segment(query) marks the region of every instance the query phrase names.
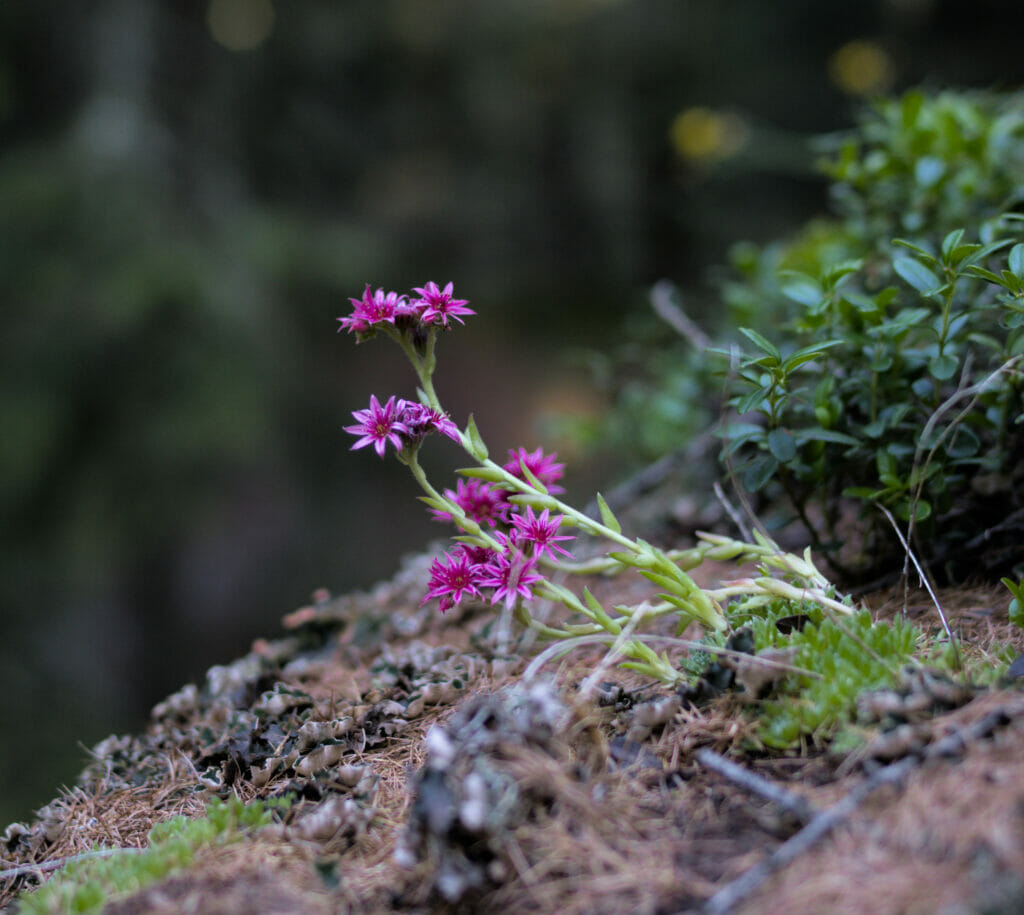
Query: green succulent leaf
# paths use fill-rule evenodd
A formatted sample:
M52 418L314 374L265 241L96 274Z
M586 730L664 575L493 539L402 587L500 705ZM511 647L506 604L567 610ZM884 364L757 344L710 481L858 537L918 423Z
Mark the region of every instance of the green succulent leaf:
M621 525L607 504L603 496L597 492L597 500L601 517L602 523L616 533L621 533Z

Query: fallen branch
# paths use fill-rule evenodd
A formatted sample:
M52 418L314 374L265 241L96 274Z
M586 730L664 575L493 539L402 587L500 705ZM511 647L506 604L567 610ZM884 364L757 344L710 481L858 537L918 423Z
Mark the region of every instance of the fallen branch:
M954 731L927 747L921 752L875 770L865 780L832 806L814 816L806 826L781 845L775 851L719 890L705 904L701 911L706 915L724 915L762 885L768 878L814 846L837 826L850 816L869 795L882 786L900 782L917 766L930 759L955 755L971 742L990 736L997 729L1024 715L1024 702L997 708L974 723Z
M701 765L727 779L749 793L769 801L785 812L793 816L801 824L808 824L816 814L814 807L804 798L790 792L746 768L707 748L697 750L696 759Z
M45 873L59 869L65 865L92 858L106 857L121 853L140 853L146 849L130 848L100 849L36 863L25 864L0 871L0 880L14 879L21 876L39 873Z
M919 761L914 757L909 757L879 769L835 804L814 816L806 826L780 846L775 851L726 885L707 901L702 909L705 915L723 915L761 886L773 874L810 849L842 822L873 792L884 785L901 781Z

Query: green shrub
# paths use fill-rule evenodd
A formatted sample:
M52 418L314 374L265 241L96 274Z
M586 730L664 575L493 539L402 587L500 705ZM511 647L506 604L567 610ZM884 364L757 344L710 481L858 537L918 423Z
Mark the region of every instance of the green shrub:
M720 378L726 378L731 413L718 429L728 469L767 512L784 505L778 524L800 520L812 544L847 581L871 579L892 569L903 554L883 507L902 523L922 556L951 579L976 571L996 573L1024 566L1024 284L1024 234L1016 207L1024 203L1024 94L912 92L874 104L851 134L822 141L836 217L812 222L793 238L760 248L739 244L721 290L734 330L717 328ZM649 375L651 387L663 394L685 388L678 376L688 363L681 356L672 370ZM694 373L706 380L707 363Z

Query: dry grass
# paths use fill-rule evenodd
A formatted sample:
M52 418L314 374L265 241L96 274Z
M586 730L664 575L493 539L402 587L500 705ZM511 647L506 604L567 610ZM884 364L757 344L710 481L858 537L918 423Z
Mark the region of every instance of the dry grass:
M428 761L424 737L432 727L444 727L472 701L505 690L521 678L522 658L494 658L480 634L488 612L472 608L443 617L417 607L422 561L415 561L392 582L366 595L319 601L288 619L295 638L256 644L251 658L272 671L271 680L310 695L310 720L330 722L351 715L363 739L346 747L341 765L368 767L369 778L353 788L326 772L301 780L286 765L257 789L243 764L227 789L246 800L307 785L310 797L295 804L283 824L199 858L194 867L107 907L109 912L435 912L460 910L438 895L437 855L424 854L411 866L400 866L395 854L414 816L411 786ZM461 910L508 913L638 913L694 910L718 889L768 855L799 828L771 805L695 762L696 751L711 747L824 810L865 778L855 758L749 755L755 724L729 696L701 710L681 709L640 744L630 741L633 707L579 699L577 690L600 658L582 650L548 669L570 714L564 728L541 741L496 741L485 763L516 786L521 802L508 832L479 837L449 834L466 854L479 857L488 879L462 897ZM829 837L792 863L747 901L743 912L931 912L955 904L1011 898L1024 877L1024 713L1017 691L991 690L955 712L927 722L928 741L1004 708L1007 720L991 739L974 741L960 757L927 761L900 787L877 791ZM199 773L211 750L194 737L201 726L231 727L232 716L258 700L258 689L232 708L214 696L160 721L130 743L128 772L103 755L21 835L10 833L0 848L0 869L74 856L92 847L141 848L152 825L179 814L201 816L208 794L199 789ZM940 600L966 654L991 660L1018 636L1007 622L1005 591L982 587L942 591ZM350 798L373 818L366 824L317 841L302 837L301 821L335 798ZM927 595L894 589L867 599L877 616L905 613L918 625L938 630L941 624ZM458 677L459 693L384 731L388 702L403 708L430 683ZM0 907L9 903L16 891L50 875L42 872L0 882ZM301 635L311 623L327 628L327 649L308 650ZM630 695L642 682L624 671L608 673ZM617 600L614 580L599 585L605 599ZM332 870L341 879L332 887L317 874ZM645 688L636 699L669 694ZM287 734L294 721L282 713L280 724Z

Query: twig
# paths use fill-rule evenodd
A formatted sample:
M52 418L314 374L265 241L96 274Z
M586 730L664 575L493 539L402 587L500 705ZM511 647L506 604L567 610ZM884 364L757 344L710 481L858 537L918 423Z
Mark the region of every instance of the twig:
M653 285L650 294L651 305L656 314L685 339L698 351L705 351L712 344L709 336L672 300L673 294L678 290L669 280L660 280Z
M61 858L51 859L43 862L20 865L0 872L0 880L13 879L27 874L44 873L56 870L66 865L91 858L106 857L121 853L136 854L146 850L137 848L114 848L95 850Z
M715 481L713 488L714 493L730 518L739 531L746 542L752 542L753 538L742 517L728 499L720 482Z
M810 822L816 814L814 807L804 798L790 792L746 768L707 748L702 748L696 752L696 760L706 768L726 778L748 792L771 802L794 817L802 824Z
M896 762L876 770L835 804L814 816L806 826L776 849L773 853L724 886L706 902L702 910L703 915L724 915L762 885L769 877L807 851L850 815L870 794L883 785L899 782L923 761L957 754L972 741L986 738L999 728L1024 715L1024 701L998 708L971 724L956 730L916 754L909 755Z
M1024 356L1019 354L1010 358L978 383L970 386L964 386L970 371L970 356L965 361L960 383L955 391L932 413L922 430L915 451L911 474L911 480L917 475L919 479L912 502L907 529L907 540L913 539L918 503L924 488L926 471L939 447L948 436L955 431L963 420L971 411L981 395L1000 374L1011 371ZM950 422L934 442L929 450L919 473L918 468L924 445L931 435L940 418L960 401L968 397L972 398Z
M1024 508L1019 508L1007 516L997 524L985 530L968 541L965 545L967 549L976 549L984 544L995 534L1010 530L1020 531L1020 522L1024 521Z
M876 503L877 507L886 515L906 552L907 557L911 560L920 577L921 582L928 592L936 608L947 635L953 648L957 670L962 669L958 642L951 629L937 596L910 546L901 531L890 511L880 503Z
M855 809L873 792L884 785L901 781L919 761L916 757L909 757L879 769L832 806L814 816L806 826L780 846L775 851L726 885L707 901L701 911L707 915L723 915L761 886L771 875L807 851L852 814Z
M606 503L614 509L626 507L642 496L652 491L672 475L679 467L697 464L703 461L713 441L711 434L705 433L693 440L688 446L674 450L646 466L609 492L604 494ZM584 508L584 513L596 518L599 513L599 506L595 498Z

